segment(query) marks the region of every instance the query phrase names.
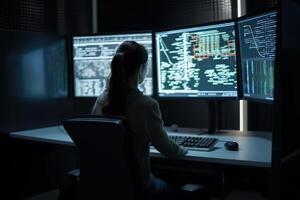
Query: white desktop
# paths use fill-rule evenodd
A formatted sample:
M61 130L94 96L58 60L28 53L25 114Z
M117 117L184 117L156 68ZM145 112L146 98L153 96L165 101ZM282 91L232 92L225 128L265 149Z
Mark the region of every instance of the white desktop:
M206 137L214 137L219 140L216 144L214 149L210 151L199 151L189 150L186 156L177 159L186 160L192 160L201 162L228 165L269 168L271 167L272 147L272 134L269 132L253 132L225 131L224 133L212 135L200 135ZM63 145L75 146L72 140L62 126L53 126L49 127L29 130L14 132L10 132L10 137L20 139L41 142ZM181 129L179 128L177 132L172 131L166 126L167 133L170 135L181 135L188 136L186 135L194 136L199 134L200 130L185 128ZM235 141L239 143L239 147L238 151L229 151L224 148L224 141ZM151 148L150 151L152 157L158 157L165 158L157 150Z

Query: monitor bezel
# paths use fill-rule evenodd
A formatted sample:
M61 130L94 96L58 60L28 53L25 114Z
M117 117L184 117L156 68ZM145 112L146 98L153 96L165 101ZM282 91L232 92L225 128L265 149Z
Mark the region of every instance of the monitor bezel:
M236 27L237 47L237 52L238 54L237 59L238 77L239 77L238 84L238 95L240 100L245 100L250 102L254 102L268 104L273 104L273 103L275 99L275 95L273 92L273 99L266 99L250 96L245 96L244 93L244 85L242 73L241 51L240 40L240 35L238 23L241 21L269 14L275 12L277 13L276 18L277 22L276 29L276 45L275 43L276 49L275 55L277 57L278 45L279 31L278 27L279 17L279 11L278 7L271 7L273 8L265 9L265 10L249 14L236 18L236 23L235 29ZM277 65L276 61L276 57L275 56L274 62L274 69ZM274 72L274 77L276 76L275 73L275 69ZM275 88L274 87L274 90L275 92ZM275 77L274 80L275 82ZM275 83L274 86L275 87Z
M136 34L151 34L152 46L152 82L153 84L154 82L154 75L155 77L154 70L155 66L154 65L155 60L154 59L154 53L153 38L153 34L154 34L152 30L138 30L134 31L119 31L113 32L111 31L107 32L103 32L87 34L76 34L70 35L69 41L70 43L70 67L71 65L70 73L72 74L70 78L71 82L70 86L71 88L70 92L72 97L76 99L91 99L93 100L99 96L76 96L75 93L76 88L75 80L74 67L74 63L73 56L74 58L73 45L73 41L74 37L80 37L99 36L110 36L117 35ZM152 85L152 95L148 95L151 97L154 97L156 92L154 87L152 83Z
M156 35L161 32L172 31L173 31L192 28L199 28L207 26L219 25L220 24L233 23L234 30L236 35L236 23L234 19L226 19L228 20L223 20L211 22L196 24L184 26L168 27L169 28L154 29L153 32L153 48L155 59L155 72L154 70L155 76L154 83L156 90L155 95L154 97L159 100L179 100L177 99L184 100L197 100L195 99L204 100L216 100L225 101L229 100L230 101L239 99L238 86L238 74L236 75L237 87L237 95L235 96L206 96L208 97L200 96L161 96L159 95L158 86L158 72L156 54L157 54ZM238 56L237 51L237 47L236 50L236 71L237 69L237 58ZM237 41L235 38L235 45L237 45Z

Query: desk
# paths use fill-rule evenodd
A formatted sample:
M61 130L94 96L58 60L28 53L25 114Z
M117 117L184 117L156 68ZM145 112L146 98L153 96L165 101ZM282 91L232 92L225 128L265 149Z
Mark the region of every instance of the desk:
M236 131L226 131L222 134L208 135L210 137L217 137L220 141L216 145L216 149L208 152L202 151L189 151L185 157L178 159L185 160L190 160L215 164L225 164L239 166L244 166L266 168L270 168L271 166L272 138L271 133L251 132L244 133ZM15 138L33 141L43 142L64 145L74 146L72 139L68 135L62 126L55 126L51 127L15 132L10 133L10 137ZM166 128L168 134L173 135L177 134L182 135L194 135L200 133L192 129L184 129L174 132ZM239 151L229 151L224 148L224 142L232 140L239 142ZM151 155L153 157L163 157L156 149L150 149Z

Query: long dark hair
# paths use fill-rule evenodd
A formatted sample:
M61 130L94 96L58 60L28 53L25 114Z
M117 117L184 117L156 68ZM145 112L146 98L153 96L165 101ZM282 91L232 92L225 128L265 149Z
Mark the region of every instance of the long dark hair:
M120 115L124 115L125 110L126 98L128 90L128 81L132 76L142 65L146 63L148 58L148 54L144 46L134 41L124 41L118 48L115 55L112 60L111 65L111 73L108 82L108 92L107 101L105 105L103 106L102 111L105 114Z

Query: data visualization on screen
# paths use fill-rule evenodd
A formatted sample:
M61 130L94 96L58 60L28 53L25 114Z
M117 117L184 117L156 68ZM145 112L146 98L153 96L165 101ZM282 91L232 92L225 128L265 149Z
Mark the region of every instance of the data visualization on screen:
M152 78L152 33L137 33L135 34L128 34L106 35L84 36L79 36L73 37L73 53L75 92L75 97L94 97L98 96L106 89L107 79L110 73L110 64L113 57L118 47L123 41L130 40L135 41L145 46L148 52L148 61L147 72L145 80L138 88L146 95L153 95Z
M235 29L234 22L227 22L218 24L182 29L161 32L157 32L155 36L157 65L158 93L159 97L198 97L202 98L237 97L236 45L235 40Z
M274 69L276 46L276 11L240 20L238 24L240 43L241 69L243 88L243 94L244 98L248 99L268 100L273 100L274 82Z

